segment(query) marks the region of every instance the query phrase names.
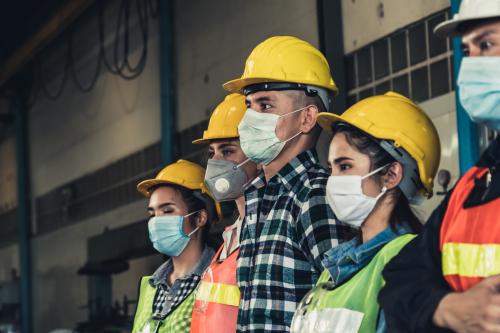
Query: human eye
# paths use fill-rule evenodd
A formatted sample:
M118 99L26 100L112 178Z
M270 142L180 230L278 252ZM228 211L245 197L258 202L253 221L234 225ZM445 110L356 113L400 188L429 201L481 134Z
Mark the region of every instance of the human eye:
M274 107L270 104L266 103L261 103L261 110L268 110L272 108Z
M481 52L485 52L489 50L493 47L493 43L490 41L486 40L479 42L479 47L481 51Z
M231 156L234 152L233 153L232 149L224 149L222 152L223 157L227 157Z
M339 165L339 169L342 173L342 171L346 171L350 169L351 169L352 166L349 164L345 163L342 163Z

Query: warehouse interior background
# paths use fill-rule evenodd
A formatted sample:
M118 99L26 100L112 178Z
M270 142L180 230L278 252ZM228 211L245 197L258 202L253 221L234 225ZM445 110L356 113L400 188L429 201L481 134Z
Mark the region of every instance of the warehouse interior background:
M241 74L246 58L255 45L273 35L292 35L307 40L325 53L341 92L335 101L334 112L340 113L360 99L393 89L417 101L435 123L441 139L441 181L435 184L435 196L418 209L424 220L440 200L448 184L454 184L461 172L471 165L494 135L472 124L455 101L455 74L462 55L456 41L435 38L432 28L458 9L459 1L439 0L104 0L41 1L19 0L5 3L0 17L0 332L29 332L43 333L64 329L85 332L127 332L134 313L139 277L150 274L165 259L153 251L147 236L146 201L134 190L138 181L155 174L167 163L182 158L203 163L206 159L205 147L191 145L191 140L200 136L213 109L226 95L220 84ZM328 140L324 136L317 145L320 155L326 156Z

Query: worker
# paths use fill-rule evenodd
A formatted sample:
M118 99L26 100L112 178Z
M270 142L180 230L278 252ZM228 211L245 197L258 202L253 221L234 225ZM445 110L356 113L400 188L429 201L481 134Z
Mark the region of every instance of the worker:
M149 199L148 211L150 215L148 223L149 237L155 249L170 258L156 270L152 276L146 276L141 279L139 296L133 328L133 332L189 332L194 302L194 291L200 281L202 274L209 265L215 252L207 245L209 225L221 219L220 208L212 198L203 182L205 171L200 165L184 160L179 160L161 170L155 178L142 181L137 186L138 191Z
M247 109L238 128L241 147L246 157L262 166L262 171L251 183L245 191L245 220L241 231L240 252L237 262L237 281L240 288L241 298L237 326L237 332L288 332L297 305L307 292L313 287L322 271L321 261L325 252L353 236L352 228L337 221L325 198L328 173L320 164L314 147L322 129L316 124L316 115L321 111L331 110L330 98L337 92L328 64L322 53L310 44L295 37L277 36L268 39L256 46L247 59L243 75L239 78L223 84L225 89L234 93L243 93L246 97Z
M239 144L238 126L246 110L245 97L240 94L230 94L215 109L210 119L207 130L205 130L201 139L193 141L194 144L207 144L209 155L204 182L217 202L232 201L236 203L238 216L233 224L227 227L223 233L224 242L215 255L209 267L202 277L200 284L196 292L191 327L191 333L234 333L236 329L237 314L240 301L240 293L236 280L236 262L239 252L239 239L243 220L245 216L245 200L243 194L245 187L256 177L258 170L257 165L245 156Z
M316 286L302 301L294 317L291 332L310 332L375 333L387 331L385 320L377 301L378 292L384 283L381 272L386 263L421 230L422 225L409 203L419 203L432 196L433 182L440 160L440 143L436 128L426 114L408 98L392 92L367 98L355 104L340 116L330 113L319 113L318 122L324 130L333 133L329 149L328 163L331 169L331 175L327 184L327 199L337 217L344 222L360 229L359 236L326 252L323 262L325 269Z
M412 332L500 332L500 297L498 292L500 283L500 140L497 136L479 159L478 163L464 174L433 213L426 224L423 233L413 240L386 267L383 274L387 283L379 295L379 301L385 312L388 325L391 331ZM458 75L457 86L459 99L465 111L474 122L495 131L500 131L500 0L463 0L457 15L437 26L435 32L438 36L445 37L460 36L464 55Z

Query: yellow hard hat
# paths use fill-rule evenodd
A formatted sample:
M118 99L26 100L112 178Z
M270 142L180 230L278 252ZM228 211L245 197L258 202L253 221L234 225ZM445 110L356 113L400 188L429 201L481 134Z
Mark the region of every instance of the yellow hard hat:
M194 140L192 144L203 144L215 139L222 139L237 138L239 137L238 126L246 110L245 96L240 94L235 93L227 96L226 97L223 102L218 105L213 112L210 118L207 130L205 130L201 139Z
M402 95L392 92L387 92L386 94L367 98L353 105L340 116L325 112L318 114L317 119L319 125L328 132L332 133L332 127L335 123L342 122L361 130L374 138L384 141L384 145L380 145L397 160L401 161L403 150L409 155L418 169L418 174L413 181L421 183L422 188L415 188L415 195L430 198L433 192L433 180L436 174L440 160L440 140L436 129L429 117L414 102ZM410 181L411 171L404 175L409 183L405 185L411 187ZM406 196L411 191L407 188ZM404 188L400 186L404 193Z
M289 36L276 36L267 39L255 47L246 61L244 72L241 78L232 80L223 85L224 89L230 92L236 92L243 93L243 89L248 86L261 83L280 82L295 83L305 85L309 85L323 88L335 94L339 91L331 75L329 65L324 55L316 48L307 42L295 37Z
M222 211L220 205L213 198L204 182L205 172L204 168L197 164L186 160L181 159L167 166L160 171L155 178L142 181L137 185L137 190L146 197L149 198L152 193L151 189L160 184L170 184L180 186L190 190L199 191L209 197L210 202L215 208L214 216L216 221L222 219ZM201 197L198 199L205 201L208 210L210 214L209 204Z

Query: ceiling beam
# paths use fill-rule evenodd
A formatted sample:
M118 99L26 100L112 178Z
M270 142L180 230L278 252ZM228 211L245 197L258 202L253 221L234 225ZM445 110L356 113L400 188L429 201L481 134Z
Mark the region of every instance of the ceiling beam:
M20 70L35 57L38 53L52 41L73 22L96 0L72 0L70 1L64 1L62 5L53 16L48 19L29 39L9 56L0 66L0 88L15 75Z

